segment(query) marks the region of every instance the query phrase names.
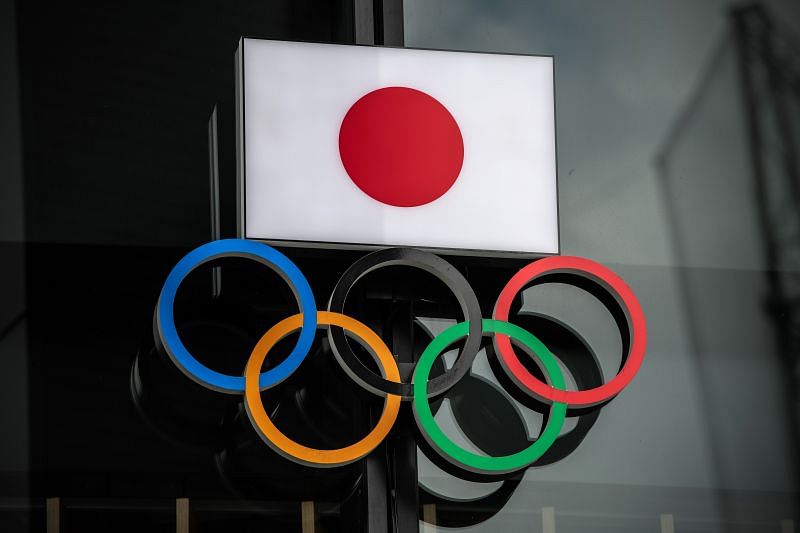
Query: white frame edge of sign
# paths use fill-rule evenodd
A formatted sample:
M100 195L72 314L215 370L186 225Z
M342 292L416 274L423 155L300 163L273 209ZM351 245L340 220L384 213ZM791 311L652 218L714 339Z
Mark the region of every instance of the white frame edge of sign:
M235 53L235 102L236 124L236 216L238 237L257 240L277 246L315 249L348 250L368 250L396 246L407 246L429 250L439 253L457 255L520 258L559 255L561 251L559 188L557 153L557 125L555 105L555 61L553 55L523 54L504 54L489 52L481 52L376 46L364 45L336 44L249 38L242 36ZM429 52L443 52L470 55L539 57L551 59L552 71L552 96L553 118L552 130L553 142L553 161L555 193L555 250L508 250L479 247L433 246L385 242L380 243L305 239L285 239L278 236L248 234L246 206L247 193L245 126L246 109L245 94L246 59L244 51L247 41L322 45L340 48L389 48L397 50L411 50ZM491 220L491 216L486 216L487 223Z

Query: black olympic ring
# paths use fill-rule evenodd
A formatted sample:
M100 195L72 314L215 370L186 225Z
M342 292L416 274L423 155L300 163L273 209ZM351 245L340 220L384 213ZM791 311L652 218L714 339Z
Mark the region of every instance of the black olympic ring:
M371 271L387 266L400 265L416 267L436 276L454 293L461 307L465 321L469 321L469 331L462 349L451 368L441 375L431 379L428 385L428 396L433 397L443 394L455 385L469 372L474 360L481 348L482 336L482 313L477 297L468 282L458 270L445 260L429 252L406 248L391 248L369 253L351 265L338 281L332 293L327 310L343 314L347 295L356 282ZM352 350L347 342L344 329L332 325L328 330L328 336L333 353L346 373L365 388L378 395L399 395L405 400L413 399L413 384L388 381L368 368Z

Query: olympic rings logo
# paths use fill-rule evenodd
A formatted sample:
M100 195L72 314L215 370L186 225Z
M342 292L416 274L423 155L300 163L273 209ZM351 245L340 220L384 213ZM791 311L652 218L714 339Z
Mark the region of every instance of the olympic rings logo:
M225 239L204 244L185 255L170 272L159 296L155 316L155 340L184 374L206 388L229 394L243 394L246 410L255 430L267 445L285 458L307 466L332 467L348 464L365 457L382 442L396 422L402 401L410 401L417 425L429 447L448 463L469 472L489 476L508 474L525 468L543 456L559 436L569 408L589 408L606 404L631 382L641 366L646 351L646 322L638 300L624 281L608 268L586 258L554 256L534 261L515 274L499 294L491 319L483 319L476 295L464 277L453 266L434 254L414 249L390 248L367 254L353 264L336 283L326 310L318 310L310 285L296 265L276 249L256 241ZM241 376L218 373L199 362L181 341L174 319L174 304L179 286L189 273L206 262L227 257L252 259L273 269L287 282L297 300L300 312L275 324L257 341ZM383 411L373 429L361 440L340 449L314 449L290 439L277 428L263 406L261 392L274 387L291 376L309 354L318 328L326 328L333 354L345 372L363 388L384 398ZM589 291L605 305L621 330L623 354L621 368L614 378L598 387L577 391L567 390L557 359L534 334L507 321L512 303L518 294L530 285L562 280ZM439 428L428 400L446 392L468 373L478 353L484 336L491 336L501 368L519 389L534 399L549 404L550 410L540 436L527 448L507 456L493 457L476 454L458 445ZM349 289L365 274L388 265L404 265L420 268L440 278L456 296L466 320L445 330L428 344L416 365L411 383L402 382L395 357L380 337L366 325L343 313ZM279 341L298 329L300 334L290 354L274 368L260 372L269 353ZM453 365L442 374L430 380L431 366L445 350L460 340L465 340ZM347 336L364 346L381 370L376 374L359 359L347 342ZM512 342L542 367L547 384L529 372L512 347Z

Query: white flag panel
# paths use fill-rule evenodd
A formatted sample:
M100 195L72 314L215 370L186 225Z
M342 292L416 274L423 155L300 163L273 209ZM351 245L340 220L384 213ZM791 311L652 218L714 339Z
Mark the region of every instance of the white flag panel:
M244 237L272 241L432 247L450 249L551 254L559 252L555 138L553 58L549 57L400 49L244 39L243 43L241 91L243 103L239 126L243 133L244 176L240 176L240 227ZM463 165L456 181L440 198L417 207L398 207L378 202L358 188L345 170L339 152L339 133L343 119L353 104L366 94L385 87L409 87L431 95L447 109L458 124L463 140Z

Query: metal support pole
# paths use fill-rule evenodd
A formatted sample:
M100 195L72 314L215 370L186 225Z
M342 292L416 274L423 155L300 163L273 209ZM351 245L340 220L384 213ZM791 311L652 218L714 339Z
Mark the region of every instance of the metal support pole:
M354 0L354 13L355 25L354 38L356 44L379 45L402 47L404 42L403 0Z
M354 0L354 36L355 44L371 45L375 43L375 19L373 9L373 0Z
M388 513L388 496L389 488L386 464L384 460L384 454L379 452L384 451L385 443L370 454L364 461L364 465L362 487L364 508L362 512L365 517L365 533L382 533L390 531Z
M404 35L403 0L375 0L376 22L376 44L400 47L404 46Z
M365 459L363 489L367 533L419 533L416 442L409 422L413 423L408 406L403 405L392 441L381 446ZM354 40L356 44L373 45L403 46L404 40L402 0L353 0ZM411 336L413 325L413 316L406 314L402 327L393 324L391 333L393 352L413 358ZM402 375L402 364L414 362L399 360ZM379 452L385 449L386 457Z
M406 401L402 406L391 447L391 473L390 480L392 484L391 501L391 509L396 533L417 533L419 529L419 511L417 448L414 430L414 419L409 405ZM414 365L413 342L414 307L412 301L394 303L394 308L397 312L391 324L392 348L400 368L401 379L406 382L410 381Z
M216 104L212 110L208 123L209 170L210 190L210 205L211 241L219 240L221 236L220 211L219 145L218 112ZM221 267L212 267L212 296L217 299L221 293Z

